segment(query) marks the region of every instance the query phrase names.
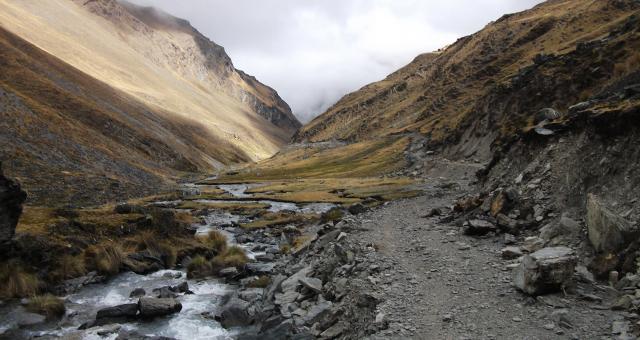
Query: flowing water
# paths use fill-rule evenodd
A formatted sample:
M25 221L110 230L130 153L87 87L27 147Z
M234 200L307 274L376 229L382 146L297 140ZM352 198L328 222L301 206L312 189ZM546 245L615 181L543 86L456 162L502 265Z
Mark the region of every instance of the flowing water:
M102 336L96 334L101 327L84 331L78 331L79 326L94 319L97 311L103 308L129 303L136 303L138 299L128 297L135 288L144 288L148 295L156 288L178 285L186 280L193 294L180 295L177 299L182 305L182 310L178 313L165 317L157 318L150 322L133 322L122 324L122 329L133 330L145 335L170 337L178 339L196 340L205 339L231 339L239 332L226 330L212 318L223 296L232 292L235 288L216 279L187 280L185 271L163 270L147 275L140 275L130 272L121 274L104 283L85 286L78 292L64 297L67 310L65 317L60 321L45 323L29 328L28 334L34 337L51 336L63 339L70 338L89 339L115 339L117 334ZM235 245L236 223L249 221L246 217L219 210L214 210L204 217L205 223L198 226L196 234L205 234L212 230L219 230L226 234L230 243ZM231 201L215 200L205 200L201 202L219 203L219 202L243 204L262 203L270 205L269 212L292 211L300 213L324 213L336 205L326 203L299 204L256 199ZM25 310L17 301L0 306L0 339L5 332L16 327ZM251 198L252 195L245 192L254 184L218 185L218 187L237 198ZM245 243L240 245L252 259L274 245L254 243ZM156 206L173 207L181 201L154 202ZM186 189L191 192L199 190L197 186L189 185Z

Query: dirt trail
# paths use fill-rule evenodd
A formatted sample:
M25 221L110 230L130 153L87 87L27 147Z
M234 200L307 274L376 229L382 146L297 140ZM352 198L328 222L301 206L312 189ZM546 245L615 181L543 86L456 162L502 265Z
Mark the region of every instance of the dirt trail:
M356 237L361 241L375 244L379 251L375 254L381 271L368 277L374 292L383 302L378 305L377 314L389 322L389 328L374 335L370 339L408 338L415 339L583 339L610 338L612 321L623 319L623 314L609 310L598 303L580 300L577 295L555 294L536 299L521 294L511 284L511 271L507 267L509 262L500 258L500 250L504 245L502 237L475 238L462 235L457 227L440 221L439 217L423 218L432 208L442 209L449 206L464 191L467 183L459 182L456 190L442 189L451 186L435 183L426 188L427 195L414 199L394 202L374 211L359 216L360 231Z

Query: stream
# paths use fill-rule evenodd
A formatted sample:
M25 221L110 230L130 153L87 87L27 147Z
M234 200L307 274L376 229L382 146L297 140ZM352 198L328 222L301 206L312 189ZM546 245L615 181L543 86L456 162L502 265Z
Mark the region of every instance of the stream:
M215 278L186 280L186 270L164 270L146 275L140 275L130 272L122 273L104 283L87 285L75 293L64 297L67 313L62 319L54 322L38 323L32 326L25 326L27 320L34 315L26 312L19 302L0 304L0 339L4 339L3 334L11 329L22 328L30 337L93 339L114 339L118 336L117 332L107 334L100 332L109 326L95 327L81 332L77 328L84 323L94 320L97 311L104 308L129 303L136 303L139 298L129 298L130 293L137 288L144 288L148 295L153 289L168 286L174 286L187 281L192 294L181 294L176 298L182 305L182 309L179 313L155 319L149 322L138 321L120 324L122 330L134 331L149 336L161 336L179 339L197 340L204 339L233 339L240 330L226 330L212 318L223 297L238 288ZM212 230L218 230L226 234L230 244L236 244L236 236L239 227L234 227L235 223L248 221L247 217L233 214L222 210L211 210L204 218L204 223L198 224L196 235L205 234ZM336 205L328 203L318 203L300 204L257 199L253 200L201 200L206 203L216 203L221 202L243 204L264 203L270 205L269 211L274 212L287 210L303 213L324 213ZM274 244L251 242L237 244L245 249L250 260L266 253L270 248L279 249L274 239ZM219 188L239 199L251 198L252 195L245 192L254 184L236 184L232 185L218 185ZM175 206L179 201L156 202L152 205L167 207ZM185 186L185 190L197 191L199 186L192 184Z

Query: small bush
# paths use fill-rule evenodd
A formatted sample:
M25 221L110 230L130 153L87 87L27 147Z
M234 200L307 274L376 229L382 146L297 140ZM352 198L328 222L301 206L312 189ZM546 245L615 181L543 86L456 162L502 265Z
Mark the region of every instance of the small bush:
M271 283L271 279L270 277L265 275L258 278L250 282L247 286L247 287L252 288L265 288Z
M201 256L195 256L190 262L187 267L187 274L188 278L197 278L204 277L211 274L211 265L205 257Z
M92 269L106 275L114 275L119 273L122 262L125 256L123 250L119 245L113 243L109 243L104 245L96 245L88 247L85 251L85 263Z
M66 310L63 300L56 297L50 294L40 296L36 296L30 299L26 307L28 311L44 315L49 319L63 316Z
M0 265L0 297L5 298L21 298L35 295L39 291L40 283L36 276L26 271L18 261L11 261Z
M51 280L55 282L79 277L87 273L84 259L80 257L75 257L68 255L64 255L56 262L56 266L50 274Z
M344 210L338 207L334 207L329 210L321 215L321 221L325 223L327 222L341 220L344 216Z

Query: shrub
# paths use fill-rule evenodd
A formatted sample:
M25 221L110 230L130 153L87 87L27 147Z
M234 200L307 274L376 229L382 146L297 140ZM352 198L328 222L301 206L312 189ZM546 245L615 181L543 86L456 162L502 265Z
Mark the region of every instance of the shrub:
M344 216L344 211L343 209L338 207L334 207L327 211L321 215L321 221L325 223L327 222L341 220Z
M84 259L80 257L75 257L68 255L64 255L56 262L56 266L50 274L51 281L57 282L82 276L87 273Z
M288 254L291 250L291 245L287 244L282 244L280 247L280 252L283 254Z
M56 297L50 294L39 296L35 296L30 299L26 306L27 310L31 312L40 314L45 315L49 319L60 317L65 313L66 309L63 300Z
M187 267L187 274L188 278L197 278L206 276L211 273L211 265L205 257L201 256L195 256L190 262Z
M0 297L5 298L15 298L33 296L39 291L40 283L36 276L24 270L21 263L14 261L10 261L0 266L0 292Z
M250 282L247 286L250 288L265 288L271 283L271 279L270 277L265 275L258 278Z
M109 275L114 275L119 273L124 257L124 253L122 249L119 245L112 243L101 245L96 245L88 247L85 251L85 263L91 268L96 270L102 274Z

